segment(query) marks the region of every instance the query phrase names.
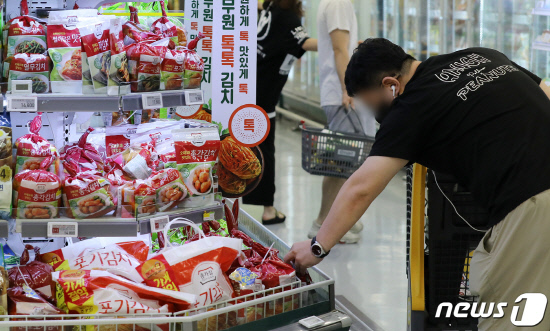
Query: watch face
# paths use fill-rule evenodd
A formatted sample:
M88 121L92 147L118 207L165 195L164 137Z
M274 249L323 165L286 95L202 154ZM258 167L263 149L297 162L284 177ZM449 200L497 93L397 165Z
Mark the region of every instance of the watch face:
M313 255L317 256L318 257L322 255L322 250L320 246L316 244L311 247L311 248Z

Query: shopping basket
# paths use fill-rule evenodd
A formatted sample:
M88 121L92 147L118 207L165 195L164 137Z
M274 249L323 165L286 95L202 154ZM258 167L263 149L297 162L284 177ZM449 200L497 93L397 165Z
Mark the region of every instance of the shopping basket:
M313 282L309 285L293 282L245 296L198 309L193 309L172 314L106 315L64 315L0 316L0 328L9 327L16 331L61 331L66 327L72 327L72 331L140 331L167 330L174 331L263 330L270 330L287 326L307 317L329 313L335 310L334 280L316 268L310 268L309 272ZM256 241L279 250L283 256L291 249L280 239L241 209L239 215L239 229ZM348 330L349 327L336 328L333 324L330 329L322 328L320 330Z
M470 293L469 284L470 261L473 252L485 233L473 229L461 219L447 199L441 192L440 188L452 202L459 214L478 230L487 230L488 213L474 203L471 193L460 186L452 176L431 172L416 164L408 169L407 180L407 272L409 283L409 302L408 330L416 331L463 330L477 331L477 318L456 318L451 315L448 319L444 313L436 319L437 308L441 302L449 302L454 306L461 302L473 302L478 299Z
M325 129L307 128L302 120L301 126L302 132L302 168L309 173L315 175L334 177L348 178L361 166L368 156L374 142L374 137L365 136L354 134L333 132Z

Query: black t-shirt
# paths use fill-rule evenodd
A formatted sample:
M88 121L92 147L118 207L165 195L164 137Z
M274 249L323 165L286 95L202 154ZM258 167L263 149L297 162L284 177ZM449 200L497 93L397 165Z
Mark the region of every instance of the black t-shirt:
M419 163L433 170L454 175L460 183L471 191L475 199L489 211L491 225L496 224L510 212L527 199L550 188L550 100L539 86L541 79L513 62L500 52L483 48L470 48L446 55L434 56L420 64L412 78L406 86L404 93L395 99L392 108L383 120L370 155L395 157Z
M284 10L272 4L268 9L263 11L258 21L257 64L257 99L256 103L263 108L269 113L274 113L279 97L288 77L288 75L293 63L302 56L305 52L302 47L308 36L301 24L300 18L293 12L289 10Z

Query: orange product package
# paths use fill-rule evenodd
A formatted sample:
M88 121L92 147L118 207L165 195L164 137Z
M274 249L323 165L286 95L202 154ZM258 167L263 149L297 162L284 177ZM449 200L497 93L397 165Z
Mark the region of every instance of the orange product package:
M176 218L165 226L164 237L168 238L167 232L172 224L180 224L193 227L201 236L201 240L190 242L182 246L174 247L167 241L168 246L157 254L151 257L136 269L144 279L145 284L153 287L195 294L197 301L193 303L196 308L205 306L232 298L234 294L232 286L225 274L241 251L242 239L237 239L217 236L205 237L203 232L195 223Z
M156 213L157 209L156 192L150 179L142 180L138 179L132 182L122 185L119 189L119 197L120 211L117 215L124 218L132 218L142 216L147 216Z
M170 210L177 206L182 201L187 197L188 193L187 187L185 185L181 173L176 169L164 169L154 173L151 178L155 190L157 206L159 211L162 212Z
M51 278L60 285L57 296L57 306L71 314L111 314L118 315L164 313L169 314L176 311L189 309L196 300L195 295L183 292L170 291L151 287L131 281L102 270L65 270L53 272ZM164 331L169 331L169 324L155 326ZM150 321L143 326L137 324L137 326L144 327L149 330L151 325Z
M63 198L64 204L67 208L67 213L70 218L82 219L99 217L108 214L116 209L116 200L111 191L110 182L100 175L92 172L84 172L72 177L65 178L63 192Z
M40 111L37 116L29 123L29 133L22 136L15 141L16 153L16 159L15 172L18 173L24 170L33 170L45 168L53 173L57 174L59 169L59 163L57 150L48 140L39 135L39 132L42 127L42 114ZM43 163L43 167L41 167L41 163Z
M61 201L61 182L57 175L41 169L35 170L26 170L16 174L13 181L13 202L14 214L16 218L27 219L51 219L57 217Z
M145 242L139 241L133 241L114 243L101 248L91 249L87 249L78 255L63 260L63 254L61 250L57 250L53 252L42 254L40 261L55 265L55 271L66 270L103 270L136 282L142 282L140 275L136 272L135 268L147 259L149 248Z

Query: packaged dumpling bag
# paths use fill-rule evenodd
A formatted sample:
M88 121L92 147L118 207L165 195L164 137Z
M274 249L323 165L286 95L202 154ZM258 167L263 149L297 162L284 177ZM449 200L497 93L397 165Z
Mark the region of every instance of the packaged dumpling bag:
M53 93L82 94L82 71L81 38L80 32L76 25L77 23L97 17L97 10L93 9L83 9L76 11L77 10L54 11L50 12L47 32L48 52L53 64L50 78L52 91Z
M203 232L194 222L181 218L176 218L165 226L164 237L168 239L168 231L173 224L182 224L182 226L190 226L200 235L201 239L181 246L174 247L167 241L167 247L157 254L152 256L136 269L141 275L148 286L193 294L198 297L194 307L201 307L233 298L233 289L225 273L226 273L234 261L241 253L242 239L237 239L217 236L205 237Z

